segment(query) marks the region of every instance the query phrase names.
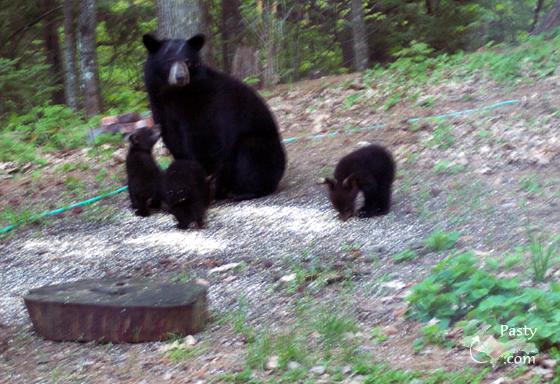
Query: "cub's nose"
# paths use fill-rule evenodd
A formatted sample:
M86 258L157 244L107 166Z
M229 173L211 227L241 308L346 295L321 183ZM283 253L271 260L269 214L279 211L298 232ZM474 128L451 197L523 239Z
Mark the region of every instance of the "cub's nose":
M186 76L178 75L180 76L176 76L176 82L179 84L185 84L186 82Z

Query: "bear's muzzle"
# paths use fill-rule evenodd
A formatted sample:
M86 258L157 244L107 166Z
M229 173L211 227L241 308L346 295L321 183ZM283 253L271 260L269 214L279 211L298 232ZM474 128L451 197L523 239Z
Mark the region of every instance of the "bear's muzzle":
M190 83L190 75L188 67L184 62L174 62L171 68L168 79L169 85L176 86L184 86Z

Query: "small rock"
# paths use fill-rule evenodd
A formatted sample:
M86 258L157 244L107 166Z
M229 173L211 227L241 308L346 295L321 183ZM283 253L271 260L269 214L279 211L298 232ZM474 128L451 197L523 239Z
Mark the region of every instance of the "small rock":
M510 383L511 381L512 380L506 377L500 377L492 382L491 384L501 384Z
M325 372L325 367L321 366L315 366L310 369L310 371L311 373L317 375L323 375Z
M342 367L342 373L346 375L347 374L348 374L352 371L352 367L347 365L347 366Z
M279 356L275 355L274 355L270 357L266 364L266 369L269 370L273 370L278 368L279 364Z
M542 366L549 369L553 369L556 367L557 363L557 361L553 359L546 359L541 362L541 364Z
M383 287L392 288L390 289L400 290L406 287L406 283L403 282L399 280L396 280L392 281L386 282L381 285Z
M293 281L296 279L296 273L291 273L293 274L286 275L281 277L280 280L280 281L285 283Z
M173 374L172 372L168 372L164 374L163 377L164 380L171 380L173 378Z
M221 266L214 268L209 271L209 274L218 273L229 271L236 268L241 264L239 263L228 263L230 264L225 264Z
M287 368L290 370L297 369L301 367L301 363L300 365L299 363L294 361L290 361L287 365Z
M185 337L184 344L188 346L194 346L197 342L197 340L191 335L189 335Z
M396 326L390 325L383 328L383 334L389 336L397 334L399 331Z

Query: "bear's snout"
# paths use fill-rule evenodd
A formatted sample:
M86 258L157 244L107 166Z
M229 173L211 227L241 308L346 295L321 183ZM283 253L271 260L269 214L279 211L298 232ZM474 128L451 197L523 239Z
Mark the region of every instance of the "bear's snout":
M190 76L189 71L187 65L183 62L174 62L170 70L168 81L169 85L176 86L184 86L190 83Z

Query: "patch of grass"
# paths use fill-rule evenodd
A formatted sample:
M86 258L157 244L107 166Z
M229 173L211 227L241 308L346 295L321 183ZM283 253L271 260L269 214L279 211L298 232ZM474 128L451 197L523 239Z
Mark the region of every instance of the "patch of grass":
M464 165L458 164L453 164L450 162L446 160L439 160L434 164L433 169L436 174L442 174L453 175L462 173L465 169Z
M363 97L363 93L361 92L356 92L346 97L343 103L344 110L345 109L349 109L356 104L360 102L361 98Z
M394 262L397 263L406 262L414 260L417 256L417 254L414 250L408 249L406 249L392 256Z
M64 184L67 190L68 191L76 195L84 195L86 190L85 184L80 178L73 176L67 176L64 180Z
M491 369L485 369L479 372L476 372L470 369L459 372L448 372L441 370L432 371L428 372L407 370L397 370L383 364L372 363L369 361L364 361L354 366L354 372L364 377L363 384L408 384L414 382L426 384L439 384L443 383L464 384L478 384L490 373Z
M63 173L69 173L78 170L84 171L90 169L90 165L88 163L84 162L69 162L56 166L55 171Z
M188 360L203 354L205 352L206 348L202 346L194 346L190 347L182 347L174 348L168 351L168 356L172 362L176 363Z
M425 242L426 247L431 250L438 252L451 249L455 246L461 234L457 232L447 232L436 230L429 235Z
M430 144L437 148L445 150L451 148L455 141L455 136L453 135L452 126L448 123L443 121L436 125L433 132L430 140Z
M521 177L519 181L520 187L522 190L530 194L536 194L541 192L542 190L542 186L540 182L538 180L536 175L532 175L528 176L525 176Z
M444 331L448 324L444 322L443 327L439 325L439 320L422 327L421 332L421 337L414 340L413 345L413 349L417 354L422 350L428 345L436 345L446 347L451 347L452 344L447 338Z
M530 258L530 262L533 274L533 281L537 283L542 282L545 280L547 272L551 267L553 262L558 260L558 248L559 239L548 243L547 242L544 236L531 235L528 247Z
M379 327L376 327L372 328L371 333L372 341L376 344L380 344L386 341L388 338L383 332L383 330Z
M391 109L401 102L403 94L399 92L396 92L389 97L385 103L383 107L386 111Z
M328 346L332 346L340 342L346 333L356 332L357 326L354 319L343 314L331 310L323 309L319 314L314 322L313 327L320 335L323 343Z

